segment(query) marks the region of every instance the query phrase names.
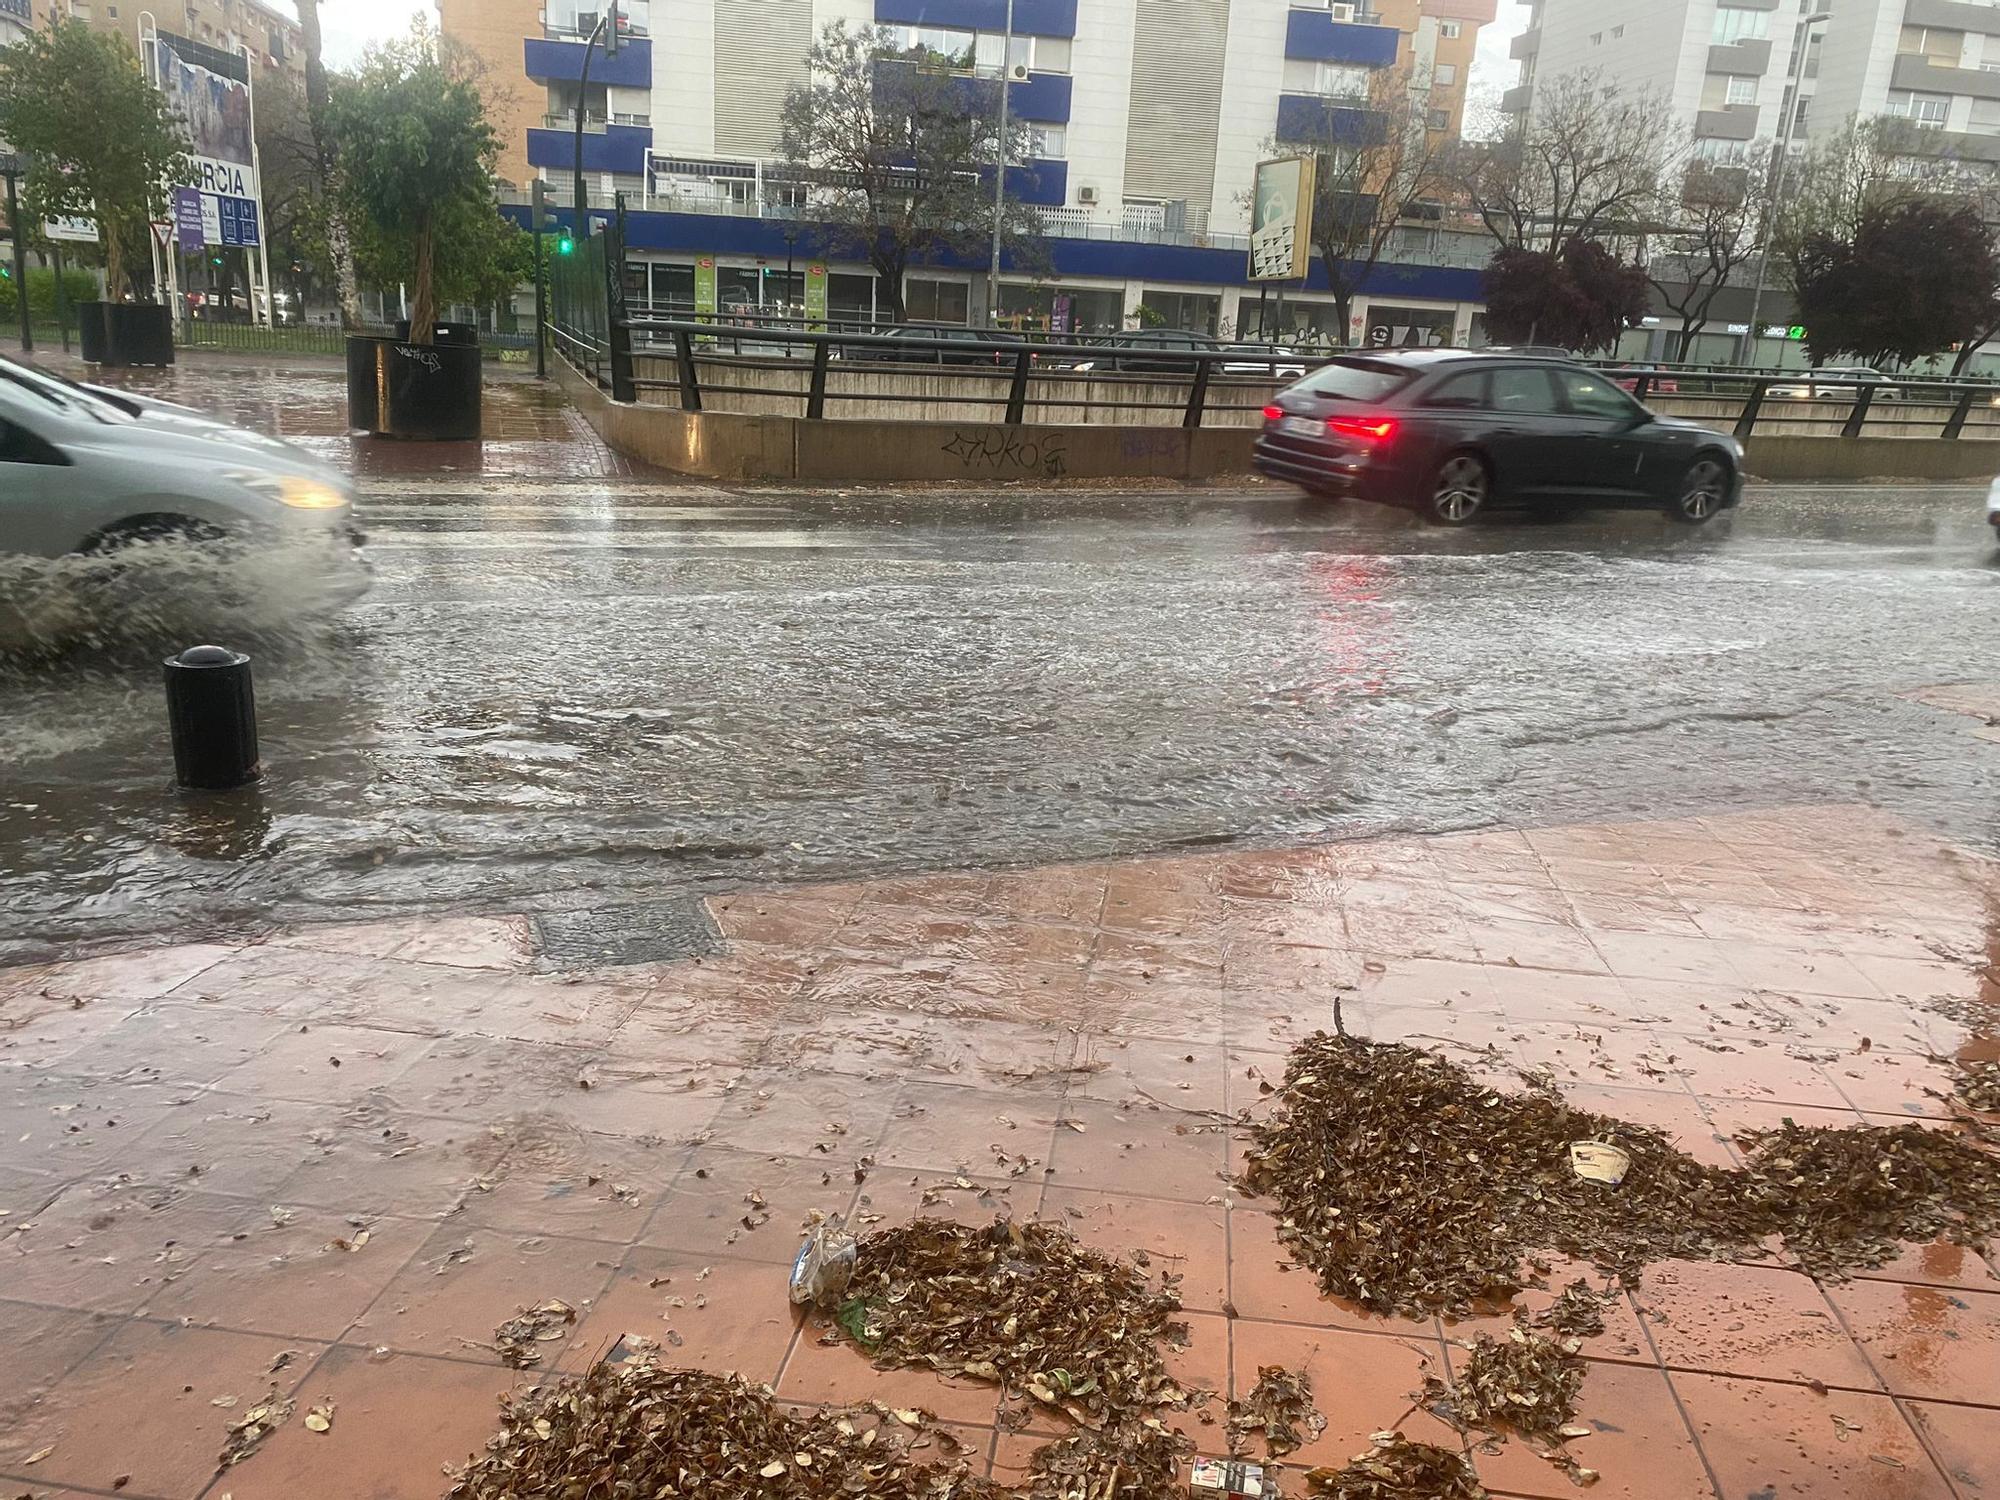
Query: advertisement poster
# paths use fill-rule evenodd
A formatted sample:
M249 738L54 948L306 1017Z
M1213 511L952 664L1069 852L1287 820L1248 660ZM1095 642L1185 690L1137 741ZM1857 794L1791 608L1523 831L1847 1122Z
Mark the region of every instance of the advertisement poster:
M804 300L805 313L809 323L814 329L823 329L827 317L828 297L827 268L823 263L813 262L806 266Z
M695 265L694 288L695 311L698 316L715 314L717 307L717 286L716 263L712 256L697 257Z
M1250 280L1300 280L1306 276L1310 256L1314 179L1314 158L1296 157L1262 162L1256 168L1253 194L1251 243L1248 275Z
M196 189L189 187L176 187L173 191L173 219L177 244L180 251L191 255L199 254L205 245L204 228L203 195Z
M252 246L259 244L259 187L253 141L253 105L247 68L242 59L181 38L162 33L155 41L158 83L187 134L196 172L189 186L202 195L201 214L205 245ZM181 243L186 248L186 228L180 229Z

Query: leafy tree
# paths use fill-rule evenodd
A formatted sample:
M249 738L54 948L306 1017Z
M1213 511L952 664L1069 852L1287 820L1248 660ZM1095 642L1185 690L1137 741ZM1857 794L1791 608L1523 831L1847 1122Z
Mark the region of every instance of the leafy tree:
M475 82L447 65L436 32L420 19L406 38L371 50L356 75L334 87L327 112L354 224L364 226L371 267L383 284L402 282L410 288L410 340L419 344L431 342L441 291L486 274L498 236L487 232L487 220L499 218L492 172L498 147Z
M1646 313L1648 282L1644 269L1620 261L1595 240L1571 240L1558 254L1503 246L1493 257L1485 274L1488 331L1504 343L1543 343L1583 352L1611 348L1625 328L1637 326Z
M1742 166L1725 166L1695 160L1683 171L1675 223L1648 264L1649 282L1663 304L1681 318L1675 357L1687 360L1694 339L1707 326L1715 299L1761 251L1768 201L1770 147L1764 146Z
M147 83L135 54L121 36L95 32L82 22L68 21L34 32L0 52L0 136L30 160L24 187L23 216L31 223L64 215L93 214L102 232L109 297L119 301L131 285L127 270L135 246L143 247L151 220L165 218L170 182L191 180L193 170L184 137L161 91Z
M1411 205L1438 198L1449 184L1444 139L1427 129L1428 92L1414 87L1408 69L1383 69L1372 76L1368 93L1349 106L1322 110L1309 129L1270 143L1274 152L1303 149L1316 157L1312 238L1336 306L1339 342L1347 345L1353 299L1378 266Z
M313 172L320 194L317 228L333 267L343 326L350 329L361 326L361 311L352 233L348 218L333 115L329 79L322 58L322 39L317 0L296 0L305 54L306 109L303 145L309 147Z
M1679 153L1679 132L1665 123L1670 113L1652 93L1627 97L1593 71L1565 74L1538 85L1535 107L1495 142L1465 142L1453 152L1451 176L1502 249L1540 251L1560 259L1571 242L1627 234L1650 220L1670 163Z
M876 272L894 318L904 319L904 272L939 257L975 257L990 241L994 212L991 178L998 134L996 86L953 75L933 59L906 60L896 51L888 28L829 22L808 54L809 81L792 88L783 105L781 129L782 172L808 187L808 214L827 253L867 260ZM1041 219L1030 207L1008 197L1002 211L1002 238L1018 264L1040 265ZM1028 132L1016 122L1008 130L1006 160L1025 158Z
M1844 353L1874 364L1905 363L1943 349L1986 316L2000 294L2000 254L1979 212L1969 204L1917 199L1866 211L1851 240L1829 232L1808 235L1798 250L1800 316L1807 330L1807 346L1815 365Z
M314 278L310 273L294 273L289 269L296 263L324 269L329 265L328 227L334 200L324 176L320 154L311 134L305 91L294 78L280 74L258 84L256 130L265 211L263 229L276 279L289 282L301 295Z

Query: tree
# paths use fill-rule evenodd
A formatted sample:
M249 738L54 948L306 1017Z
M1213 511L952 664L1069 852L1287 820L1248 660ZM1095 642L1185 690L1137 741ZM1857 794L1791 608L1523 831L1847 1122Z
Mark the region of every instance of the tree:
M1635 233L1652 219L1668 164L1678 156L1680 136L1661 100L1650 93L1626 97L1594 72L1565 74L1538 86L1534 108L1496 142L1465 142L1454 152L1451 176L1502 249L1541 251L1559 260L1571 242Z
M1725 166L1698 160L1690 162L1682 174L1675 228L1663 234L1661 246L1648 263L1649 282L1663 304L1681 319L1675 358L1687 360L1694 339L1708 324L1714 301L1743 267L1761 252L1768 201L1770 147L1754 150L1742 166Z
M331 91L328 118L353 218L366 227L371 263L383 283L404 282L410 289L410 342L431 343L441 287L450 287L491 258L485 220L499 218L492 171L498 148L475 83L446 66L435 31L420 19L406 38L370 50L357 74Z
M108 297L119 301L131 286L127 270L134 246L144 246L150 221L166 217L169 183L193 179L185 138L161 91L147 82L132 50L120 36L95 32L82 22L70 21L32 32L0 53L0 135L29 160L22 214L31 224L64 215L94 215L103 237Z
M310 128L305 92L298 81L281 73L260 82L257 93L256 134L264 204L263 233L278 280L288 280L300 292L310 277L289 269L296 265L327 266L329 255L327 226L333 204L324 176L321 157Z
M353 329L361 324L361 310L351 229L347 217L343 179L334 128L329 80L322 58L322 39L317 0L298 0L298 12L305 52L307 138L317 170L315 174L322 189L324 208L320 227L334 272L343 328Z
M949 72L963 59L906 59L896 51L888 28L829 22L808 54L809 80L791 89L782 107L780 171L808 188L808 208L826 252L869 261L896 320L906 317L903 287L907 268L941 257L973 258L990 242L994 213L991 173L996 156L997 87ZM1040 217L1011 196L1002 209L1002 242L1018 263L1041 264ZM1027 130L1016 122L1008 131L1006 159L1026 157Z
M1644 269L1622 262L1596 241L1573 239L1558 254L1503 246L1494 255L1485 274L1488 330L1500 342L1552 344L1573 351L1609 349L1627 327L1637 326L1646 313L1648 282Z
M1428 91L1414 89L1408 69L1383 69L1372 76L1368 93L1350 107L1334 104L1317 112L1307 128L1286 132L1267 147L1272 155L1304 149L1315 157L1312 243L1322 262L1337 312L1339 343L1347 345L1353 299L1380 264L1394 234L1412 205L1436 198L1448 187L1445 149L1427 128Z
M1984 318L2000 294L2000 256L1981 214L1970 204L1917 199L1866 210L1852 239L1825 232L1807 235L1797 251L1799 308L1814 364L1849 353L1871 364L1907 362L1943 349Z

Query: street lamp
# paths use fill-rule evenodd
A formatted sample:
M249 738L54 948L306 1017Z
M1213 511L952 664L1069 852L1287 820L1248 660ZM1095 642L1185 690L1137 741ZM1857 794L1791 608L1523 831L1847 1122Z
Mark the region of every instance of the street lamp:
M1830 10L1822 10L1802 18L1793 62L1791 84L1781 116L1777 155L1764 214L1763 242L1758 259L1758 271L1739 360L1746 367L1753 362L1758 332L1762 300L1767 284L1771 231L1775 211L1783 191L1791 154L1790 143L1801 95L1805 63L1814 28L1832 18Z
M582 156L586 105L592 54L601 37L605 56L615 56L620 48L618 0L610 0L586 41L580 72L574 122L573 199L573 220L579 232L587 232L585 192ZM607 100L607 117L610 112Z
M1007 138L1009 119L1009 93L1015 0L1006 0L1003 47L1000 66L998 128L996 136L996 159L994 213L991 239L988 299L988 327L997 327L999 323L1000 280L1004 205L1004 180L1007 161Z

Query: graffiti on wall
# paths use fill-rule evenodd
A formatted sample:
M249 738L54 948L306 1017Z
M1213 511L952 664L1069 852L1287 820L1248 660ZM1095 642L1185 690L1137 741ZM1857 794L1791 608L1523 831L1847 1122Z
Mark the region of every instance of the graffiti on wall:
M1066 440L1058 436L1030 437L1004 426L957 429L941 447L941 453L957 459L967 472L1035 474L1054 479L1066 474Z

